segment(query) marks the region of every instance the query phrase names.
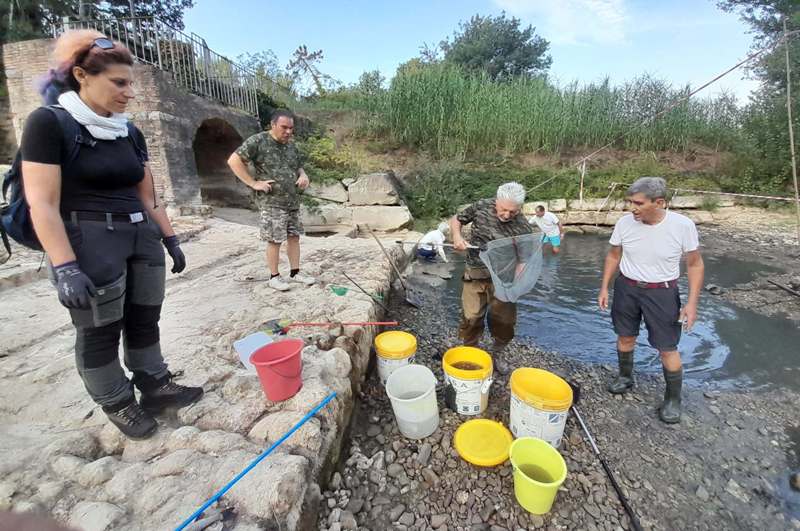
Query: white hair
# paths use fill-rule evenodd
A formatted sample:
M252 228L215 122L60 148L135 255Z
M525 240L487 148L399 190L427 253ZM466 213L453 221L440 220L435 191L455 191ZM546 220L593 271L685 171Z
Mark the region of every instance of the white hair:
M516 182L508 182L498 187L496 197L498 199L510 200L519 205L523 204L525 200L526 194L524 187L520 184Z
M448 233L450 229L449 228L449 224L446 222L442 222L438 225L437 229L444 234Z

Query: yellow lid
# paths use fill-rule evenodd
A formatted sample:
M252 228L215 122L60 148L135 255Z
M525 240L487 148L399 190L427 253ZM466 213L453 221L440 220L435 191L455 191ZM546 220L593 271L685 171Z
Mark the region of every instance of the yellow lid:
M486 352L480 349L469 346L460 346L452 348L445 352L442 361L443 369L445 373L455 378L463 380L482 380L490 376L493 371L493 364L491 356ZM468 362L480 367L473 370L455 368L453 365L459 362Z
M462 458L475 465L487 467L499 465L506 461L509 456L509 449L513 439L511 432L501 423L487 419L475 419L463 423L455 432L453 442L457 451Z
M414 335L403 331L388 331L380 334L375 338L374 342L377 353L383 358L392 359L403 359L415 354L417 347L417 341Z
M572 388L560 377L546 370L534 368L517 368L511 375L510 382L512 394L526 403L541 410L558 412L568 410L572 403L573 397Z

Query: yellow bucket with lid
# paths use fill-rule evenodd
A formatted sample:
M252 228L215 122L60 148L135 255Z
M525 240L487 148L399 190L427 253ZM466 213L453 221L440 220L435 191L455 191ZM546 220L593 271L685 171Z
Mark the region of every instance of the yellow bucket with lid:
M413 363L417 348L417 341L415 336L407 332L401 331L388 331L380 334L374 339L374 344L377 355L377 360L378 372L381 383L385 385L386 381L391 373L398 368Z
M448 407L460 414L467 415L477 415L485 411L488 404L489 389L492 383L493 363L491 356L483 350L469 346L460 346L452 348L445 352L442 361L445 383L445 402Z
M551 372L536 368L517 368L510 377L511 394L510 415L510 428L515 437L535 437L546 441L555 448L559 448L570 406L571 408L573 398L572 389L566 381Z

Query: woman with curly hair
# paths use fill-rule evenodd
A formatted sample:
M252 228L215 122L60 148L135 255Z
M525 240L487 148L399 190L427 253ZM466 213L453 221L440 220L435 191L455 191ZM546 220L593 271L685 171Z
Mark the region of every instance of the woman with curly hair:
M152 174L148 166L145 140L141 132L123 114L133 97L133 57L126 47L93 30L68 31L58 39L53 54L54 66L41 90L48 104L56 97L58 104L41 107L27 117L21 142L23 184L34 228L51 264L50 270L61 304L69 309L76 332L76 366L88 393L112 421L128 438L148 438L158 427L153 415L168 407L183 407L201 398L203 389L176 384L163 359L159 339L159 322L165 282L165 246L173 261L172 273L179 273L185 268L185 259L163 205L157 204ZM123 337L124 363L134 376L130 381L119 361L119 337ZM135 400L134 385L142 392L140 401Z

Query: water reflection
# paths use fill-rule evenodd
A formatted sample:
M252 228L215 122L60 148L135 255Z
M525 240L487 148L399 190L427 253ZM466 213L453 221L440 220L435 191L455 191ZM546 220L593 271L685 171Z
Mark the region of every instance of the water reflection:
M541 276L536 288L519 302L519 318L518 335L531 338L541 348L560 352L584 361L615 364L616 360L615 339L609 313L597 309L596 298L607 245L607 237L584 235L570 235L565 239L563 252L556 257L546 252ZM739 308L710 295L703 294L698 312L698 321L691 332L683 335L680 346L685 369L691 378L729 383L751 382L756 385L780 385L800 389L800 358L797 347L800 343L800 327L790 321L777 317L768 317ZM773 267L729 257L707 257L706 262L706 283L714 283L724 287L753 280L759 272L777 271ZM638 370L661 371L658 352L647 345L646 333L643 329L637 344L636 362ZM457 324L460 305L460 268L448 283L447 304L453 310L447 319ZM684 301L687 290L685 274L680 282Z

